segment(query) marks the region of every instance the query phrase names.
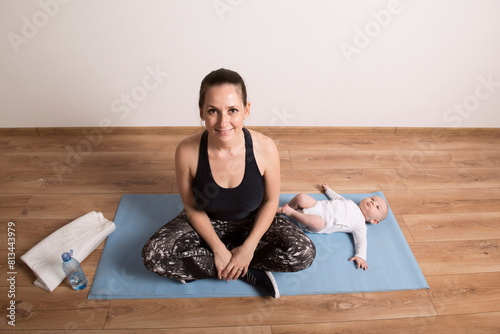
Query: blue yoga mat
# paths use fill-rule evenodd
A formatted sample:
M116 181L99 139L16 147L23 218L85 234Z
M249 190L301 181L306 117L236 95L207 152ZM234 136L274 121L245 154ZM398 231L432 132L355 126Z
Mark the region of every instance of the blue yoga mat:
M141 258L142 247L155 231L177 215L183 207L179 195L165 194L130 194L122 196L114 221L117 228L107 239L88 297L90 299L133 299L262 296L267 295L264 291L240 280L227 282L214 279L198 280L188 284L183 284L178 281L156 275L145 268ZM428 285L390 208L386 219L378 225L368 224L368 271L356 269L354 262L347 261L353 256L354 250L353 240L350 234L336 233L330 235L309 233L308 235L316 245L317 255L311 267L300 272L292 273L274 273L281 295L329 294L424 289L429 289ZM385 196L381 191L370 194L341 194L346 198L353 199L357 204L364 198L373 195ZM280 206L288 202L295 194L280 194ZM310 194L317 199L328 199L324 194Z

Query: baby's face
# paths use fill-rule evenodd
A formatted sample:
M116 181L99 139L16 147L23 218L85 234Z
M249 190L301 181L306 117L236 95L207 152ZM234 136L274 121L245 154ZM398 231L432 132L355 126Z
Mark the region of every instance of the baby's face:
M381 221L387 216L388 210L387 204L384 199L379 196L371 196L373 197L364 198L361 202L359 206L364 216L366 221L373 224L377 224Z

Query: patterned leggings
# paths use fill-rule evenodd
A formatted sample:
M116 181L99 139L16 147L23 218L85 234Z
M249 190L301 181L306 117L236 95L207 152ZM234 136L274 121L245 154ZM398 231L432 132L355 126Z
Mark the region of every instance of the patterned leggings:
M215 268L213 254L208 245L192 227L184 211L182 211L179 215L157 231L144 246L142 252L143 261L147 269L159 275L176 279L191 280L217 277L217 273ZM255 269L282 272L291 272L298 271L308 268L312 263L316 254L315 246L309 238L294 224L285 217L278 214L266 233L262 237L255 251L250 267ZM242 244L250 232L255 216L251 216L244 219L231 221L211 220L214 230L225 245L230 250Z

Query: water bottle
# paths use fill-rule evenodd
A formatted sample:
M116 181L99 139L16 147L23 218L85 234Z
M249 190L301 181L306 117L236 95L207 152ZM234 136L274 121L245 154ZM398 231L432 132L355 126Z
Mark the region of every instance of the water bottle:
M63 263L62 264L63 270L71 285L74 290L81 290L85 289L88 281L80 265L79 261L72 257L73 253L72 248L69 253L67 252L62 254Z

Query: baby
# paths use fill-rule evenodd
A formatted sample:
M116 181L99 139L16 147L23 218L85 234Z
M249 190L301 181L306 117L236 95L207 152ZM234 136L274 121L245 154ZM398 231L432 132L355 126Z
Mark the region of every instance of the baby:
M282 213L298 221L300 227L305 230L316 233L323 233L328 234L336 232L344 232L353 234L355 249L355 256L348 261L355 261L358 269L369 269L366 262L367 240L367 230L366 223L377 224L388 216L388 206L385 200L379 196L375 196L364 198L358 206L355 202L344 198L331 189L325 182L321 187L330 200L317 200L306 194L302 193L298 194L282 207L278 208L277 212Z

